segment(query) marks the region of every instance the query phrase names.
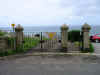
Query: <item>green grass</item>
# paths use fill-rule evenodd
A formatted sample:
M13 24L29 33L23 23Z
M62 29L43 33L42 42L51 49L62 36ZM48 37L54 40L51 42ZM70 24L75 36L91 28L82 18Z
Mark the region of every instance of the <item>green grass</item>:
M17 53L21 53L25 52L34 47L37 45L38 45L39 41L39 38L31 38L27 37L29 38L24 38L24 43L20 46L17 48L17 50L8 49L8 50L4 52L0 52L0 56L5 56L12 55ZM16 39L12 38L9 38L8 41L9 39L9 44Z
M14 48L14 44L16 40L15 38L11 37L9 39L8 37L7 43L10 48Z
M7 33L5 32L0 31L0 36L3 36Z
M87 52L92 53L94 52L94 48L92 44L93 43L90 43L90 47L89 50L81 50L82 53L89 53ZM73 43L76 45L74 46L78 47L80 45L81 48L82 46L82 42L79 42L77 41Z
M74 43L77 48L80 44L80 42L77 41L75 42Z
M24 37L24 41L22 45L18 46L16 50L8 49L8 50L4 52L0 52L0 56L4 56L13 55L13 54L26 52L32 48L39 44L40 40L40 38L35 38L37 37L33 38L30 37L26 38L28 37ZM9 47L13 48L14 44L14 43L16 40L16 39L11 37L9 38L8 39L8 43ZM43 40L51 40L51 39L44 37L43 36Z
M29 38L24 38L24 42L21 46L17 47L17 50L15 51L20 52L25 52L34 47L37 45L38 45L39 41L39 38L31 38L27 37Z
M88 52L93 53L94 52L94 48L93 44L90 44L90 51Z
M24 42L25 42L23 45L23 50L26 51L26 50L36 46L37 44L38 46L39 40L38 38L24 38Z
M16 54L16 51L14 50L8 49L8 50L4 52L0 52L0 56L3 57L1 56L6 56Z

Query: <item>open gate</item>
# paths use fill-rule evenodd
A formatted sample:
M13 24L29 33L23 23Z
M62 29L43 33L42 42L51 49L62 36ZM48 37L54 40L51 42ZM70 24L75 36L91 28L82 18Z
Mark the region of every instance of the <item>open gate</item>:
M81 52L80 51L82 47L82 32L79 30L72 30L68 32L68 52L72 52L70 53L75 52L73 53L77 52Z

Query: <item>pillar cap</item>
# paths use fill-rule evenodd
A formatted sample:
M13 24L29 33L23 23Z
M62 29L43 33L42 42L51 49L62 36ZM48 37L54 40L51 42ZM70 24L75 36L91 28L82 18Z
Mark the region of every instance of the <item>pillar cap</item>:
M69 28L67 24L63 24L61 27L61 30L65 29L69 29Z
M91 26L88 24L86 23L82 26L82 30L86 30L84 29L89 30L91 29Z
M19 24L18 24L15 29L15 31L23 31L23 27Z

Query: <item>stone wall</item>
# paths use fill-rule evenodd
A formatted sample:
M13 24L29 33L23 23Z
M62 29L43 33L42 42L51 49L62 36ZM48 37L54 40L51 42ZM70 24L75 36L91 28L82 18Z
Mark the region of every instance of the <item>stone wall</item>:
M7 50L8 46L7 43L7 37L3 36L0 36L0 52L8 51Z

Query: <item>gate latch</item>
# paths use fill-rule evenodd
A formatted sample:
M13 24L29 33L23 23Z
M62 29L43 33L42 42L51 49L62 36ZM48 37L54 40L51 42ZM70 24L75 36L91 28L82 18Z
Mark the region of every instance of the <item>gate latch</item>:
M40 40L40 43L44 43L45 41L44 40Z

